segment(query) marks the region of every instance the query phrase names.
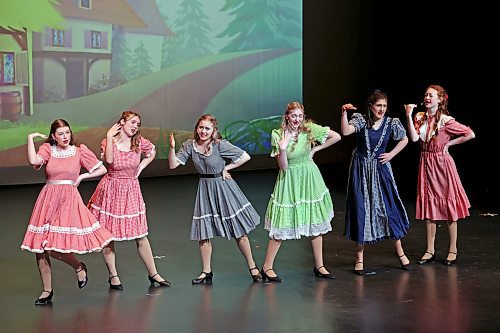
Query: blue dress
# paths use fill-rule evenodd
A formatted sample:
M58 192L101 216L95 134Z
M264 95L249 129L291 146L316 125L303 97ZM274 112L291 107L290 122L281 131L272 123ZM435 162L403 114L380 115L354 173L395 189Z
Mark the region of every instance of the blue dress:
M366 127L366 121L360 113L354 113L349 123L355 128L357 140L357 146L352 156L347 194L345 224L345 236L359 244L370 243L375 243L387 238L400 239L406 235L409 227L409 221L403 204L398 192L390 163L382 164L378 161L380 154L384 153L390 138L397 141L405 138L406 132L399 119L384 118L380 127L376 129Z

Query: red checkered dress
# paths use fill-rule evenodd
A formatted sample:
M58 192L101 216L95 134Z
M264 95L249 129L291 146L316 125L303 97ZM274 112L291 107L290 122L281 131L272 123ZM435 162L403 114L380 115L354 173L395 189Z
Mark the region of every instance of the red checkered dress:
M148 140L141 137L140 148L138 152L130 151L120 151L114 143L113 146L113 163L107 166L108 172L101 180L98 185L88 204L91 211L106 229L112 233L116 241L130 240L144 237L148 234L148 230L146 216L146 208L141 191L139 182L136 175L141 159L141 153L148 157L154 152L155 146ZM104 154L106 144L106 138L101 142L101 148Z

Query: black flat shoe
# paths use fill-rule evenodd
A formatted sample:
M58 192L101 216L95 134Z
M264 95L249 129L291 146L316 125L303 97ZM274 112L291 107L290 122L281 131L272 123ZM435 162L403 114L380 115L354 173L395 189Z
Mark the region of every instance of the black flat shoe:
M451 266L455 264L457 260L457 257L455 257L455 259L451 260L446 259L444 262L444 265L449 266ZM455 254L457 256L457 253L455 252L451 252L451 251L447 254Z
M273 270L274 272L273 268L271 268L264 271L263 269L261 269L262 281L263 282L267 281L266 280L266 279L270 282L282 282L282 280L279 276L271 277L266 274L267 272Z
M430 254L431 256L430 258L422 259L424 258L420 259L417 263L420 265L423 265L435 261L435 253L431 253L427 251L423 254L425 255L425 253Z
M119 276L117 275L113 275L115 276L111 276L108 278L109 288L111 290L122 290L124 289L122 284L112 284L111 281L114 278Z
M324 266L318 267L320 268L313 267L313 272L316 277L318 277L326 279L335 279L335 275L334 277L331 273L327 273L325 274L320 272L319 269L324 268Z
M258 267L256 266L254 267L249 269L251 276L253 280L253 282L257 282L261 280L262 280L262 276L260 272ZM252 274L253 269L254 270L257 270L257 274L255 275Z
M150 282L152 287L153 286L154 286L156 282L160 287L169 287L171 286L171 282L167 280L164 280L158 281L153 278L158 275L160 275L157 273L152 276L149 276L148 274L148 279Z
M88 281L87 267L86 266L83 262L80 262L80 268L76 270L76 273L78 273L84 270L86 274L83 280L78 280L78 287L81 289L85 287L87 285Z
M354 268L353 271L353 273L360 276L364 275L364 268L363 268L359 270ZM355 267L358 264L363 264L363 262L359 262L359 261L355 263Z
M400 259L403 257L405 257L405 254L400 255L402 256L398 256L399 264L400 262L401 269L405 270L409 270L410 262L407 263L409 264L403 264L402 260Z
M201 284L204 282L209 285L213 284L212 283L213 276L213 272L212 271L207 273L202 271L200 275L203 274L204 274L204 276L200 278L196 278L192 280L192 284L194 285Z
M48 305L52 303L53 294L53 290L49 292L49 291L44 290L44 292L49 293L49 294L47 297L39 298L36 300L35 301L35 305Z

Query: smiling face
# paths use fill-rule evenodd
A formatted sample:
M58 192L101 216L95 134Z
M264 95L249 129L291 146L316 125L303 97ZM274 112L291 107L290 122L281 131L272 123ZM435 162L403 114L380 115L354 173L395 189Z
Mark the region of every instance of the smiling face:
M198 142L200 144L209 140L211 140L212 136L214 132L214 127L212 122L207 120L200 120L198 124L196 130L198 137L199 137Z
M438 94L438 91L432 88L428 88L424 95L424 104L427 109L437 109L440 101L440 98Z
M372 113L373 117L374 122L383 118L387 110L387 100L385 99L377 99L376 102L370 105L370 109Z
M286 116L286 118L288 125L291 130L297 131L302 123L304 122L304 112L303 110L298 108L299 109L290 110Z
M122 119L121 118L120 123L122 126L122 132L123 134L129 136L127 137L131 137L133 136L138 132L141 125L141 121L139 117L137 116L133 116L133 117L127 120Z
M59 148L64 149L65 149L70 145L71 139L72 134L70 129L68 126L64 126L56 129L54 133L51 135L54 140Z

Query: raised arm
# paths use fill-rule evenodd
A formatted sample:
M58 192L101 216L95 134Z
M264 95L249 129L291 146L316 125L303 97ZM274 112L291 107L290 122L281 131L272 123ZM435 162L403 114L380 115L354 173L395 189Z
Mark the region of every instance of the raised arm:
M351 104L347 103L342 106L341 123L341 131L342 135L347 136L355 132L355 127L349 124L347 113L347 110L357 110L357 108Z
M122 127L122 125L118 123L115 123L108 131L106 137L105 162L109 164L112 164L114 160L113 155L113 138L118 134Z
M175 138L173 133L170 133L169 140L170 144L170 148L168 158L169 167L170 169L174 169L178 167L178 166L182 164L176 159L175 148Z
M37 157L37 156L34 143L34 138L39 137L43 138L47 138L47 136L43 134L36 132L37 133L32 133L28 135L27 146L27 151L29 163L33 166L39 166L43 164L43 160Z
M412 142L414 142L418 141L419 137L415 129L412 113L413 113L413 109L418 106L415 104L406 104L404 105L406 114L407 122L407 132L409 137Z
M279 147L279 153L276 157L278 164L278 165L281 170L285 170L288 168L288 164L287 155L286 149L292 137L292 135L289 131L285 131L282 138L281 139L278 143Z

